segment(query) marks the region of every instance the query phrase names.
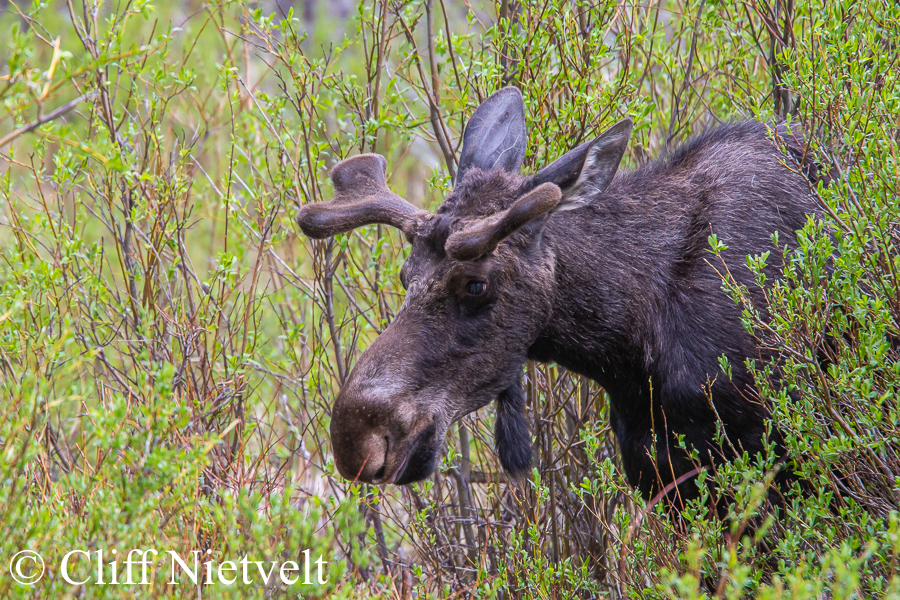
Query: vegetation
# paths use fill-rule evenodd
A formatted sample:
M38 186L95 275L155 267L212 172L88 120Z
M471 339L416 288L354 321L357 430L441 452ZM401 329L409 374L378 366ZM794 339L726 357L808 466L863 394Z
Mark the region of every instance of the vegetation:
M232 597L735 598L900 597L900 355L900 116L900 5L893 1L727 0L544 0L480 5L450 0L363 1L345 18L324 4L304 19L278 4L70 0L56 4L11 0L0 12L0 482L0 598ZM602 389L553 365L528 365L527 382L536 461L531 479L511 480L501 473L492 448L492 408L462 420L434 479L404 488L358 486L336 476L327 437L330 404L362 349L389 323L404 296L397 276L407 248L396 232L375 225L322 243L300 237L292 219L301 204L330 198L329 167L351 153L377 151L389 158L389 185L410 200L433 210L451 188L465 119L484 97L508 83L523 89L531 142L525 169L542 166L627 114L636 124L626 165L639 166L705 127L736 117L800 122L810 150L835 180L815 190L826 217L808 223L797 249L785 249L787 272L780 282L760 278L770 309L752 305L716 255L721 243L712 237L709 260L722 269L723 291L743 307L748 329L781 354L776 364L755 364L758 384L788 441L794 468L810 485L792 489L781 512L766 504L766 488L778 468L773 457L748 456L698 478L714 485L679 521L623 483ZM252 570L252 584L170 585L167 550L215 561L325 561L323 580L285 585ZM97 550L122 573L130 548L160 551L147 586L96 584ZM40 553L48 570L34 586L16 582L7 562L23 548ZM62 557L73 549L95 553L71 558L72 585L61 576ZM712 493L735 499L727 516L710 510ZM766 256L747 258L759 270Z

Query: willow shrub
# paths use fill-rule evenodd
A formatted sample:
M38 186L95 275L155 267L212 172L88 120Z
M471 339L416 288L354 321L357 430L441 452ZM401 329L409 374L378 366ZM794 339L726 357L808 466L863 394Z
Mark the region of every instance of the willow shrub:
M898 336L898 48L900 13L897 3L671 0L658 3L550 0L485 4L444 0L364 2L343 14L344 3L321 3L302 18L279 3L106 3L84 0L57 4L10 2L1 9L0 220L0 476L0 567L22 548L40 552L50 568L37 585L25 586L0 572L1 597L446 597L858 597L898 595L897 442ZM417 204L433 209L451 188L464 120L483 98L508 83L521 87L530 131L526 169L538 168L627 114L636 122L626 166L639 166L704 128L735 118L796 120L832 184L815 189L825 211L803 231L799 249L772 245L789 266L781 282L758 280L770 300L768 310L748 304L746 291L732 285L712 237L709 258L723 272L723 291L743 308L747 328L780 356L776 364L754 364L758 385L791 449L792 463L778 466L772 456L747 456L699 476L708 491L676 521L625 486L601 388L554 365L528 364L526 376L535 461L532 477L512 481L501 473L492 449L492 408L464 419L451 435L438 472L431 480L401 489L358 486L336 476L327 437L330 405L361 351L389 323L403 299L398 273L407 249L397 233L376 225L318 243L299 236L292 219L301 204L330 198L329 167L348 154L377 151L389 158L389 185ZM69 585L59 577L60 556L70 550L126 552L134 548L207 553L216 560L303 561L305 550L326 560L326 584L171 586L161 561L149 587ZM807 488L788 491L783 508L768 507L766 489L779 467L801 472ZM710 510L712 493L734 499L724 519ZM747 258L759 273L770 255Z

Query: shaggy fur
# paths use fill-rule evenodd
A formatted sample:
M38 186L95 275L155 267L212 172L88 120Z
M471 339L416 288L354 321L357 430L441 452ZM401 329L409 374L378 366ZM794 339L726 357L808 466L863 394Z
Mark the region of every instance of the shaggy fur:
M728 454L763 450L767 409L758 399L744 361L763 356L741 324L739 308L721 291L723 266L707 251L710 233L729 247L722 255L733 278L750 289L759 307L765 302L747 266L745 256L776 250L770 238L777 230L780 245L796 245L795 233L815 210L806 178L791 173L782 163L791 161L776 148L762 124L750 122L726 125L698 137L668 157L620 177L581 210L561 213L548 221L542 240L556 256L553 316L527 353L534 360L553 361L597 381L609 393L612 428L616 432L628 481L650 498L663 486L694 469L685 452L677 447L676 435L683 434L688 447L699 450L701 464L709 465L722 458L723 449L714 444L717 416L723 423L728 439L724 451ZM734 373L730 382L722 372L717 359L725 354ZM778 276L778 252L770 256L769 277ZM654 434L657 439L654 458L650 455Z

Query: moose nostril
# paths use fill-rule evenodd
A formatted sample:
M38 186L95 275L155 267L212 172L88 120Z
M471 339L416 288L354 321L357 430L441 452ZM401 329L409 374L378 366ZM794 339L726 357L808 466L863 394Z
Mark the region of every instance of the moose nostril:
M384 455L382 461L381 467L377 470L373 476L373 480L377 482L378 481L382 480L385 474L388 455L390 441L388 436L384 436L384 440L385 448Z

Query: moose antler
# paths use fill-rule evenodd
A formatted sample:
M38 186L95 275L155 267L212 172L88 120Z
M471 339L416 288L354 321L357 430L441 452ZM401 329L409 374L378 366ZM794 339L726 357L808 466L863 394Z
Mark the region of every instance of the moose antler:
M492 252L501 241L535 218L554 208L561 200L561 189L554 184L544 183L520 198L507 209L501 212L482 219L451 235L445 245L445 251L453 259L459 261L473 260Z
M414 234L415 226L430 213L417 208L388 189L386 182L387 161L383 156L375 154L362 154L341 161L333 168L331 176L336 192L335 197L330 201L307 204L300 209L297 221L303 233L312 238L324 238L346 232L361 226L376 223L391 225L399 229L410 239Z

